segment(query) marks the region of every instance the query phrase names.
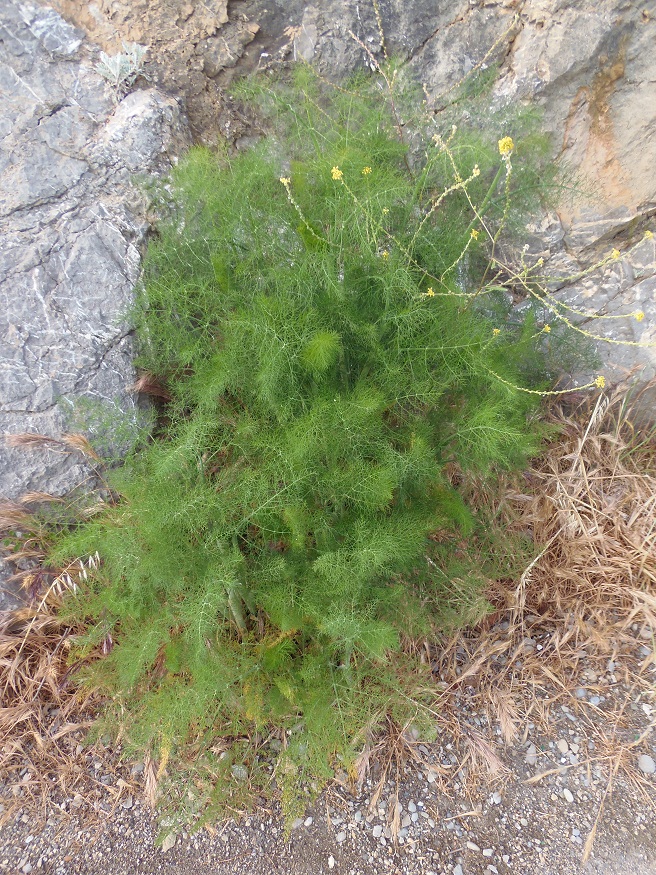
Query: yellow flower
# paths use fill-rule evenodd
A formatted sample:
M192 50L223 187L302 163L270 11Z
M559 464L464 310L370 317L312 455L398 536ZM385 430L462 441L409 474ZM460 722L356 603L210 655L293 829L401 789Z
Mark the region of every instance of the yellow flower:
M511 137L507 136L498 141L498 147L500 155L505 158L509 156L512 152L514 148L514 143Z
M620 251L618 249L614 248L611 253L611 257L615 260L619 259L621 255Z
M362 174L363 176L367 176L371 174L372 170L370 166L365 166L362 170Z
M644 238L647 239L652 239L654 236L653 232L650 230L646 230L644 234Z
M606 382L604 376L601 375L596 378L595 382L595 386L601 389L605 388Z
M479 235L479 231L475 229L472 229L470 233L471 233L471 238L475 239L474 240L478 239Z
M493 336L499 336L501 332L500 329L496 328L494 328L492 332Z
M645 315L643 311L639 311L635 313L635 315L636 321L640 322L643 321Z
M382 211L383 215L387 215L389 212L389 208L383 208Z
M341 180L343 176L343 173L339 167L335 166L333 166L331 171L332 179L338 181L336 180Z
M480 169L478 165L476 164L473 169L472 174L473 176L478 177L480 174Z
M387 250L383 250L381 254L381 255L383 259L387 259L389 257L389 253Z
M433 297L435 294L435 293L432 287L429 287L426 292L425 295L429 297Z
M552 332L551 331L551 326L548 324L546 324L543 328L543 332L548 333Z
M539 266L543 266L544 264L544 259L545 258L541 257L537 260L536 264Z
M286 187L291 184L291 179L287 177L280 177L280 182Z

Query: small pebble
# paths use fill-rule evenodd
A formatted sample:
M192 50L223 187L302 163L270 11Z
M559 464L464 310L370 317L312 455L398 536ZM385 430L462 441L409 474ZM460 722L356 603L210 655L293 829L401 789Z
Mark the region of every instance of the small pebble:
M597 695L592 695L589 699L590 704L594 706L598 706L601 702L601 698Z
M582 687L578 688L577 688L575 692L576 698L581 699L585 698L587 693L586 689Z
M456 864L453 868L453 875L463 875L463 870L461 865L460 864Z
M336 840L339 844L340 843L344 842L346 838L346 832L344 831L340 831L336 836Z
M537 756L537 750L534 744L531 744L527 750L525 758L525 763L530 766L536 765L538 757Z
M162 844L161 849L162 852L165 853L175 846L177 838L176 833L173 832L168 834L165 838Z
M567 754L569 750L569 743L564 739L562 738L557 741L556 745L558 749L561 754Z
M502 802L502 798L501 794L497 791L496 791L492 794L491 800L494 805L498 805Z
M305 819L304 824L307 828L308 827L313 824L313 817L310 816Z
M638 762L638 766L641 771L646 774L654 774L656 771L656 763L650 755L644 754L639 757Z
M328 865L329 869L333 869L335 865L335 860L334 858L331 854L328 858Z
M469 850L474 851L480 851L480 847L476 844L474 842L468 841L467 840L466 846Z
M570 790L568 788L564 788L566 789L563 789L563 796L568 803L573 803L574 801L574 797Z
M416 812L417 808L416 804L412 801L411 800L408 804L408 810L411 814L412 813Z
M488 857L492 857L493 855L493 849L491 848L487 848L482 851L483 856Z
M372 834L374 838L378 838L382 837L383 829L382 825L379 824L373 827Z

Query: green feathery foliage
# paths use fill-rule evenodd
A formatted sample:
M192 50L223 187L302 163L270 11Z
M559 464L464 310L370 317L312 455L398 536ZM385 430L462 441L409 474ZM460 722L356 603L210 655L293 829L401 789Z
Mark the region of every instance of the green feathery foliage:
M519 465L540 446L541 432L534 415L540 391L550 383L543 334L531 309L520 318L511 308L492 259L501 226L515 213L513 188L524 196L535 169L525 170L506 141L505 154L479 136L426 139L421 152L407 149L388 99L367 79L326 96L306 70L293 86L249 86L271 124L271 135L246 154L228 155L194 148L169 179L173 210L149 248L138 321L142 365L164 382L169 394L156 438L112 475L119 503L60 539L52 561L98 552L103 563L67 609L89 619L90 629L77 654L93 653L110 635L113 645L106 657L89 663L87 677L115 696L125 736L133 746L169 752L194 739L206 754L217 734L241 739L271 727L290 730L278 782L295 784L301 774L325 779L338 762L348 767L362 742L362 731L376 727L388 713L403 715L408 683L389 654L399 649L399 639L481 611L481 578L447 542L476 537L476 515L455 487L454 470L483 474ZM445 562L425 572L429 535L439 529ZM240 781L241 771L225 769L226 780Z

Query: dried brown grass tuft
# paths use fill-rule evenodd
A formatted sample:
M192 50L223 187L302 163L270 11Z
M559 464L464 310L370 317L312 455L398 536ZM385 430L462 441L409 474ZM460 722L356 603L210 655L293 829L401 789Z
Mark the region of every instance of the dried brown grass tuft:
M602 807L620 773L638 789L648 787L634 766L646 733L635 738L635 719L629 706L641 699L653 719L656 713L648 703L656 697L654 682L656 615L656 442L653 432L639 434L632 424L632 410L625 394L616 393L568 410L559 405L551 414L561 433L526 474L524 484L505 483L502 496L477 491L480 501L488 501L509 532L530 534L538 552L517 581L497 582L488 595L497 612L475 628L457 632L439 648L431 647L433 664L443 689L434 707L442 725L453 735L462 734L463 697L471 711L484 716L506 743L527 739L529 721L547 733L557 712L564 704L595 741L595 753L587 761L604 767L608 783ZM574 693L580 687L606 695L603 712ZM594 841L595 826L583 851L586 859ZM469 772L469 785L480 780L480 770ZM607 670L609 660L622 666L614 673ZM637 655L646 643L653 651L647 656ZM550 773L545 771L530 780L535 783Z
M4 804L3 821L18 807L46 814L54 793L70 794L87 791L90 784L87 757L83 753L82 742L86 731L93 719L96 697L92 691L79 692L70 681L76 667L68 664L72 637L83 630L58 616L62 598L77 585L68 571L57 574L40 569L27 575L23 584L32 595L31 606L0 613L0 768Z

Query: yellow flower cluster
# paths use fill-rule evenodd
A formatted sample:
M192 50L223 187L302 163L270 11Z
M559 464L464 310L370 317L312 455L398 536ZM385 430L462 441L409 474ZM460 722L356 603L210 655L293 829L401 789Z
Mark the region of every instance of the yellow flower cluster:
M431 297L435 296L435 293L432 287L429 287L426 292L425 294L427 297Z
M343 179L343 173L339 167L333 166L331 171L332 179L337 181Z
M636 321L640 322L644 320L645 315L643 311L639 311L635 313L635 315Z
M363 176L367 176L371 174L373 169L369 166L365 166L361 171Z
M499 336L501 332L500 329L496 328L494 328L492 332L493 336Z
M280 182L286 187L291 184L291 179L287 177L280 177Z
M500 155L504 158L510 156L510 155L514 149L514 143L512 137L506 136L498 141L498 147Z
M478 239L479 235L480 232L478 230L474 229L472 229L470 233L471 233L471 238L475 239L474 240Z
M594 383L596 387L601 389L605 388L606 382L604 376L600 375L595 379Z

